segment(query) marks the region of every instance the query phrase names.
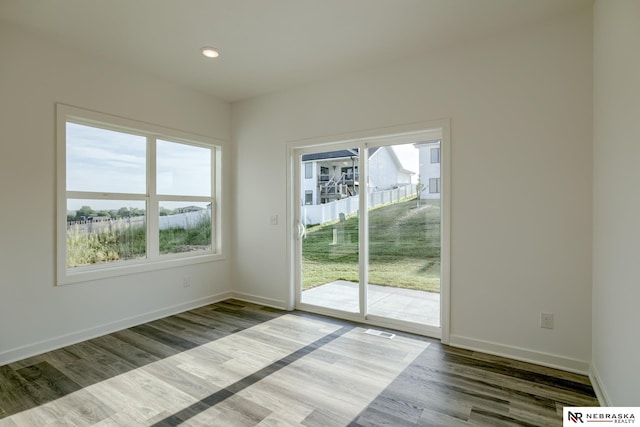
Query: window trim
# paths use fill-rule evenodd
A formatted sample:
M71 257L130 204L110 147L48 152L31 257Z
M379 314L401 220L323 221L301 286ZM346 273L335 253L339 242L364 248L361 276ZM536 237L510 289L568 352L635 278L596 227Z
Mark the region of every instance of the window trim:
M221 182L222 170L221 158L223 142L212 138L167 128L156 125L61 104L56 104L56 163L57 167L56 182L57 193L56 198L56 246L57 286L182 266L214 261L224 259L222 248ZM146 165L147 187L146 194L101 193L80 191L67 191L66 186L66 122L68 122L147 137L147 160ZM147 253L144 259L131 260L77 267L67 268L67 200L71 198L142 200L146 201L147 235ZM155 167L155 143L150 142L157 139L211 149L211 197L155 194ZM204 253L160 254L158 239L154 234L158 227L159 201L206 201L212 202L212 230L211 251Z

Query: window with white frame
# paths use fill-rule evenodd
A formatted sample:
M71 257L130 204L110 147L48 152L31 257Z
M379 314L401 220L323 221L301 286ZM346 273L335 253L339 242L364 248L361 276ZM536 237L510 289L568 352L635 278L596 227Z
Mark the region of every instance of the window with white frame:
M435 164L440 163L440 147L435 147L430 149L430 163Z
M310 162L306 163L305 164L305 179L311 179L313 176L313 164Z
M429 178L429 193L440 193L440 178Z
M220 251L219 235L216 231L219 218L216 201L219 190L219 174L220 148L212 139L121 118L58 104L57 108L58 144L58 283L63 284L160 268L213 260Z
M313 203L313 191L311 190L306 190L305 193L305 205L312 205Z

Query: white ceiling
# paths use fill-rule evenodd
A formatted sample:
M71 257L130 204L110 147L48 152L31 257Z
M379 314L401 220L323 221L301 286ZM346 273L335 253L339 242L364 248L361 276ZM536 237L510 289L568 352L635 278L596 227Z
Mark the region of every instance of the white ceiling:
M594 0L0 0L0 20L41 32L46 37L119 63L127 64L229 101L235 101L408 57L424 51L510 31L591 5ZM217 60L209 60L201 56L199 49L204 46L216 46L222 54Z

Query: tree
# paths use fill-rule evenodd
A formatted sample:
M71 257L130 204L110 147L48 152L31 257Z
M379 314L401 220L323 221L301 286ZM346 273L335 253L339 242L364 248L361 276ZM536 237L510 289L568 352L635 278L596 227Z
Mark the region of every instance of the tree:
M132 207L129 208L130 216L133 217L140 216L144 216L145 214L145 210L143 209Z
M89 206L84 205L80 209L76 211L75 220L79 221L82 220L86 220L87 218L95 216L95 211Z
M119 217L128 217L132 214L131 213L128 207L123 207L118 210L117 215Z

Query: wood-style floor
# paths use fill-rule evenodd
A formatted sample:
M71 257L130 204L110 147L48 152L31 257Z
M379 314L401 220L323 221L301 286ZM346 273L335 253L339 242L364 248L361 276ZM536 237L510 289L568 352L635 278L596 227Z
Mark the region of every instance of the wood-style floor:
M73 426L167 426L182 425L205 426L480 426L562 426L562 406L594 406L597 402L588 377L441 345L438 341L399 332L391 339L365 333L369 327L348 322L297 312L286 312L237 301L229 300L138 326L0 367L0 427L64 425Z

